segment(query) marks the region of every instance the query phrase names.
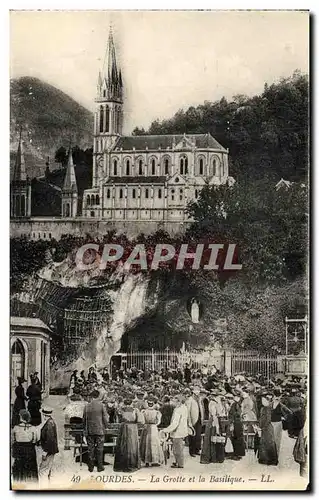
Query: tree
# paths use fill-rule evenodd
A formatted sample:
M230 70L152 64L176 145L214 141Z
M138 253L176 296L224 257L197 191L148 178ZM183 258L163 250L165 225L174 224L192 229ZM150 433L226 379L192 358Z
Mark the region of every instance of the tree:
M67 163L67 153L66 149L62 146L56 151L55 156L55 162L57 163L61 163L61 165L62 167L66 165Z
M239 259L243 266L242 277L250 283L258 281L271 281L291 279L301 275L305 272L307 256L307 192L301 183L293 184L290 189L276 191L274 183L270 180L263 180L258 182L247 184L236 183L232 188L225 186L204 188L200 194L199 199L188 206L188 214L194 221L187 234L191 238L199 238L203 235L216 241L227 243L234 243L238 244Z

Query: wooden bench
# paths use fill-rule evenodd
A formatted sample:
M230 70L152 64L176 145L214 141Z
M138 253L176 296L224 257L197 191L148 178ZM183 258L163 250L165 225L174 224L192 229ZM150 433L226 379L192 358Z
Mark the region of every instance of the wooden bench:
M69 450L73 449L75 458L78 449L80 461L80 466L82 466L83 460L83 454L87 452L88 448L86 443L84 439L85 437L85 432L83 424L75 423L64 423L64 450ZM105 430L105 437L106 441L104 443L104 455L111 447L113 455L115 448L116 444L116 440L119 433L120 423L108 424ZM139 435L140 435L144 426L143 424L138 424L138 431ZM111 438L110 440L107 438Z

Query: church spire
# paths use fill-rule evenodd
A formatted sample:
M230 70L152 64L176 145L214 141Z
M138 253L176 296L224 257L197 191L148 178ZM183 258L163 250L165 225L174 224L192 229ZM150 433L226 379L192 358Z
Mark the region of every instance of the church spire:
M65 178L64 180L63 189L65 191L72 191L77 192L77 186L75 173L73 159L71 146L70 145L69 152L68 161Z
M19 181L17 182L26 181L26 174L25 163L24 152L22 136L22 130L20 127L20 132L19 141L16 158L15 164L14 168L13 181Z
M122 89L123 87L121 71L119 67L117 62L116 51L113 34L113 29L111 24L108 40L102 71L98 76L98 98L100 98L113 101L122 102Z

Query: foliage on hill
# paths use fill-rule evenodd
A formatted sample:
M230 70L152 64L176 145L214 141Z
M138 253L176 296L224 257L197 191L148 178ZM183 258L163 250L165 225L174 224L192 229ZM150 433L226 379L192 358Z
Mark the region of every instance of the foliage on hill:
M68 147L71 138L73 143L84 149L91 147L93 130L93 114L59 89L36 78L30 77L23 77L16 79L12 79L10 86L10 137L12 150L16 150L20 124L22 126L27 158L27 172L30 178L42 175L45 170L45 162L47 155L54 159L57 143Z
M224 147L229 148L230 158L230 172L238 181L242 179L261 178L267 176L278 180L282 177L291 180L304 180L307 174L308 166L308 132L309 110L309 85L307 76L295 71L293 75L270 85L265 84L263 94L251 97L240 95L234 96L232 100L228 101L223 97L220 101L212 102L206 102L196 107L191 107L186 110L179 110L173 118L161 121L155 120L147 131L137 128L132 132L136 135L151 134L211 133Z

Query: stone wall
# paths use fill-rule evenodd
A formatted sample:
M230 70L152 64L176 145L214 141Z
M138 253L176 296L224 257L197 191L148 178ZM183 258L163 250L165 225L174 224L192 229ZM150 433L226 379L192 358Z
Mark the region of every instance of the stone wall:
M105 234L109 231L114 229L119 233L125 233L129 237L134 237L141 233L150 234L160 229L163 229L172 235L184 232L190 222L170 221L136 221L132 220L126 221L115 221L93 220L82 218L71 219L61 218L31 218L24 220L12 220L10 224L10 234L11 238L23 236L33 240L41 239L48 240L54 238L58 240L64 235L84 236L87 234L98 237Z

